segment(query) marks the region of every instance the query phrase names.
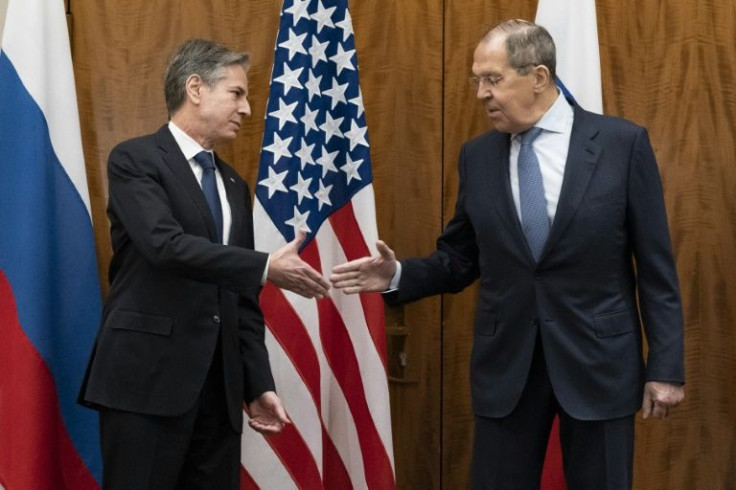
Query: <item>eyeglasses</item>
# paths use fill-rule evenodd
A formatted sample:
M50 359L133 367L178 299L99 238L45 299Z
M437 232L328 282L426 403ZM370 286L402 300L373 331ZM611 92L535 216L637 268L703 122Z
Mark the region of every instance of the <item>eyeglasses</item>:
M469 82L477 89L481 87L496 88L498 85L504 78L502 75L484 75L480 76L473 76L469 77Z
M477 89L481 87L487 87L493 89L497 87L499 83L503 81L506 78L502 75L482 75L480 76L473 76L469 77L469 82ZM538 66L532 63L531 63L522 66L516 69L516 73L522 72L527 68L531 66Z

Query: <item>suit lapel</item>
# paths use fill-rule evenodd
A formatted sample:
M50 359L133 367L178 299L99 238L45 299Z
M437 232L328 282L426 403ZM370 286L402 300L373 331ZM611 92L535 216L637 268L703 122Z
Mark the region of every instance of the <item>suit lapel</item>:
M496 131L495 136L500 138L500 142L492 142L486 153L490 156L488 175L489 179L487 186L490 196L498 196L498 199L489 199L494 205L495 210L502 221L521 249L528 248L526 243L513 199L510 182L509 169L510 135Z
M548 252L553 248L564 232L579 206L586 191L592 175L599 160L602 148L593 140L600 131L590 114L575 105L575 113L568 154L559 201L548 240L540 259L541 262Z
M214 241L218 242L215 223L208 205L201 188L188 162L184 156L167 126L163 126L156 134L159 149L161 150L163 159L172 172L181 183L183 187L195 204L200 214L205 221L208 230L209 238Z

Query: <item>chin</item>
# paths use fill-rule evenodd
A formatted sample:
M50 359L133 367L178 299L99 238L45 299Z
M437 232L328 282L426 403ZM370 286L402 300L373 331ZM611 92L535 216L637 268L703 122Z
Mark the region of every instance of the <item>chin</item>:
M508 122L507 124L505 121L492 117L488 117L496 130L498 131L510 133L513 132L509 130Z

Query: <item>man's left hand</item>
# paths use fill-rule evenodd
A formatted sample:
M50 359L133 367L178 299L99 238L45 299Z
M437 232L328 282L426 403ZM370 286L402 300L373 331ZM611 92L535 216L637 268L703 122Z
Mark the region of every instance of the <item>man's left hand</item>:
M280 432L283 428L285 424L291 423L287 415L280 399L273 390L264 393L247 405L249 418L249 426L258 432L265 434L272 434Z
M678 384L663 382L650 381L645 384L642 407L642 415L644 420L651 416L662 419L667 417L672 409L680 403L684 398L684 387Z

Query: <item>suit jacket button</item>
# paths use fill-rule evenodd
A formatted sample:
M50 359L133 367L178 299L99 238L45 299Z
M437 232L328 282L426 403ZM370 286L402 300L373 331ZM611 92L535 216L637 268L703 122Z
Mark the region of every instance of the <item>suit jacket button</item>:
M215 315L212 318L213 323L218 324L220 324L221 320L219 316Z

